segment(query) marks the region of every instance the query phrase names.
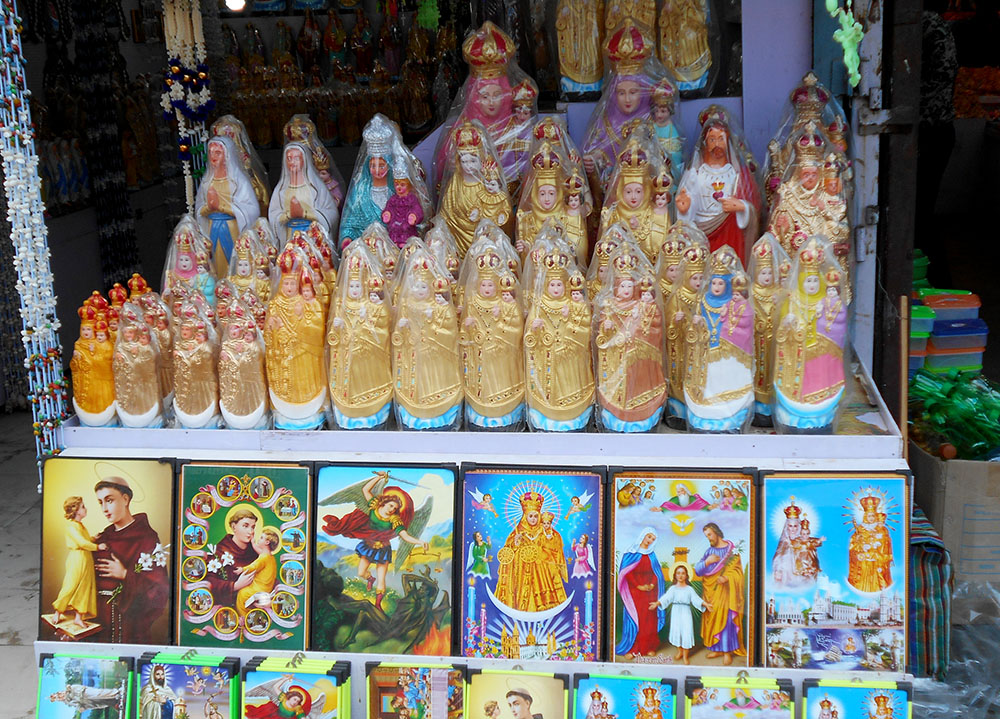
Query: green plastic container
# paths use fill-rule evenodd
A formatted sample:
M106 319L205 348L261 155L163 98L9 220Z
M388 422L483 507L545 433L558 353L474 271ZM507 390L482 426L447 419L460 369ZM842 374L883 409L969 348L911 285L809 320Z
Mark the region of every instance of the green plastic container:
M923 368L925 370L937 374L944 374L956 370L962 375L967 376L972 376L979 375L982 370L982 364L956 367L946 367L936 368L925 364Z
M972 291L961 289L944 289L929 287L918 289L918 294L921 299L929 295L942 294L967 295L972 294Z
M930 261L926 256L915 256L913 263L913 277L914 281L918 280L922 280L927 277Z
M933 325L937 315L933 309L922 305L911 306L910 313L910 330L911 338L914 334L921 333L930 333L933 329Z

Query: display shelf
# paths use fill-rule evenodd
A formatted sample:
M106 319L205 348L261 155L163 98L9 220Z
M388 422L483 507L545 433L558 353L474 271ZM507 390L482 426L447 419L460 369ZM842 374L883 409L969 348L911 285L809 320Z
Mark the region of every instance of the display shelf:
M685 666L681 665L592 662L571 662L482 659L458 657L417 657L410 655L385 656L373 654L320 652L307 652L308 657L327 660L349 661L351 665L353 716L366 717L366 697L365 665L370 662L390 662L423 664L455 662L473 668L486 668L498 670L521 670L531 672L552 672L565 674L618 675L676 679L681 694L686 676L740 676L743 671L748 679L769 677L789 679L795 687L797 706L803 680L809 678L829 680L881 682L912 681L912 676L902 673L880 672L839 672L812 670ZM72 648L73 653L107 653L112 645L99 644L35 641L36 658L42 654L64 652ZM297 652L272 650L266 651L243 647L221 647L210 649L199 649L198 653L203 655L240 657L242 663L257 655L294 657ZM117 656L138 657L148 651L177 651L177 647L137 645L113 645ZM684 716L682 709L678 714L678 719ZM566 701L573 701L571 694Z

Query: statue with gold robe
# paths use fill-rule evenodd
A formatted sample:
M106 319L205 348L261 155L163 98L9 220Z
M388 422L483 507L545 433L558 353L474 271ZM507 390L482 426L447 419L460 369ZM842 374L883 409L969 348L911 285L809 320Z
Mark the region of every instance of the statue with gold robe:
M868 593L882 592L892 586L891 568L893 561L892 543L886 524L886 514L881 511L881 498L870 495L861 497L860 502L863 512L862 522L854 521L852 535L849 541L848 583L858 591Z
M235 429L262 429L268 426L268 395L264 349L255 320L250 315L250 310L243 310L247 317L240 319L232 318L226 329L227 335L222 341L218 366L220 401L220 409L227 427Z
M771 427L773 410L773 376L775 356L775 333L779 319L780 299L783 285L791 269L790 260L774 236L767 232L755 244L751 252L750 276L751 288L750 298L754 309L754 356L755 425Z
M660 56L662 63L678 77L680 90L694 90L704 86L713 61L709 43L709 15L708 0L667 0L663 5L659 18Z
M80 337L75 343L70 365L73 383L73 406L82 424L86 426L108 426L114 421L116 408L114 375L112 367L114 348L109 339L109 328L104 315L91 305L89 298L78 312L81 319Z
M667 412L667 425L675 429L686 429L687 414L683 388L684 378L688 361L686 336L687 328L693 318L709 254L707 247L699 243L688 247L684 252L679 284L667 300L665 308L666 324L666 352L669 393Z
M561 78L560 89L567 93L585 93L599 90L602 82L603 68L602 48L604 35L604 25L602 21L604 10L604 0L559 0L556 10L556 28Z
M123 426L137 428L155 428L163 425L158 367L160 360L156 339L139 316L138 308L130 304L131 311L135 313L135 319L126 321L118 333L113 361L117 413Z
M611 224L619 223L628 229L650 262L654 262L667 230L672 223L668 208L665 217L655 214L653 183L648 154L637 136L632 134L619 156L613 183L613 188L601 213L601 236ZM669 204L669 191L663 197ZM664 175L664 182L669 183L668 175Z
M218 426L218 386L214 330L193 304L185 303L181 309L178 331L179 337L175 337L173 355L175 388L174 411L180 427L187 429L213 428Z
M544 496L531 490L520 498L521 517L496 555L499 566L494 594L501 603L519 612L541 612L558 606L567 600L566 587L557 566L553 572L551 557L546 561L546 541L541 520ZM556 530L551 530L555 540L562 544L561 538ZM565 563L560 552L560 559L564 573Z

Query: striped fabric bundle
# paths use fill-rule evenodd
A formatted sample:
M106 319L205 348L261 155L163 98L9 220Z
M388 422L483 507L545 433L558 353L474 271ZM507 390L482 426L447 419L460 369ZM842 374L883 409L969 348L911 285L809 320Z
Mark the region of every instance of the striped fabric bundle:
M916 676L929 676L942 681L947 672L950 656L951 601L954 588L954 577L950 554L939 535L922 510L914 504L911 521L910 548L909 664L906 670Z

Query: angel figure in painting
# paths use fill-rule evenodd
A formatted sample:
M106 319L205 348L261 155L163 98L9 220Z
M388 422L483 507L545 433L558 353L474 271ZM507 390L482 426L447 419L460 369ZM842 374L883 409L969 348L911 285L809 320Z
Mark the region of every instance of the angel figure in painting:
M858 591L870 593L879 592L892 586L891 568L893 560L892 553L892 542L886 524L886 514L880 510L881 498L870 495L861 498L859 502L863 510L862 522L853 521L853 531L849 544L849 560L848 583Z
M360 540L354 551L358 558L358 577L366 582L368 591L375 587L375 607L381 610L386 588L386 579L393 556L392 540L398 537L401 541L396 552L394 567L397 571L402 567L414 546L420 546L425 553L430 545L418 538L425 528L433 506L433 500L429 497L415 512L412 497L399 486L387 486L391 477L388 472L376 472L371 478L346 488L319 502L320 506L353 502L356 508L341 518L331 515L325 515L323 532L331 536L340 535ZM375 568L375 575L371 575L372 564Z
M325 693L320 693L314 698L307 689L294 683L295 679L290 675L283 675L278 678L251 688L246 688L246 699L251 701L257 697L267 698L265 702L255 705L248 704L244 711L246 719L332 719L331 715L335 715L335 710L328 712L323 711L326 701Z
M567 512L565 519L569 519L569 517L576 513L580 513L588 511L590 508L590 501L593 495L589 492L585 492L578 496L573 496L571 499L571 505Z
M494 505L491 494L487 493L484 494L475 489L471 489L470 494L473 498L472 503L474 509L491 512L495 517L499 517Z
M472 577L480 577L488 579L492 579L489 564L493 558L489 553L492 546L492 540L488 537L484 540L482 534L478 531L473 534L473 541L470 543L466 568L467 573Z
M571 545L574 560L571 578L584 578L593 575L596 570L596 565L594 559L593 548L588 534L584 533L578 539L573 541Z

